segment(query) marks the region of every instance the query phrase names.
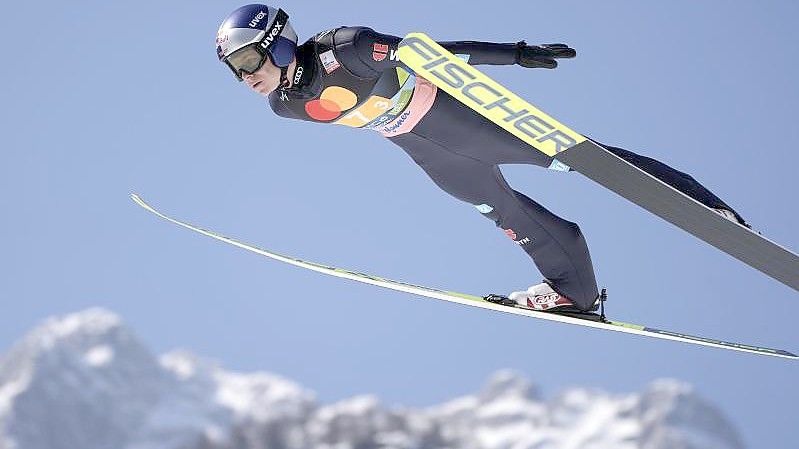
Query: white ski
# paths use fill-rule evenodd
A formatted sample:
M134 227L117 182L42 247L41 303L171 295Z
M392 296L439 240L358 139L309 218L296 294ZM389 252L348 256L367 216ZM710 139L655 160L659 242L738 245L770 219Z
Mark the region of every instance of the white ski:
M325 274L435 299L491 310L540 319L620 332L738 351L792 359L797 359L799 356L787 351L700 337L611 320L598 321L501 305L486 301L483 297L411 284L335 267L328 266L283 255L248 244L167 216L151 206L134 193L130 196L141 207L166 220L193 231L252 252L293 265Z

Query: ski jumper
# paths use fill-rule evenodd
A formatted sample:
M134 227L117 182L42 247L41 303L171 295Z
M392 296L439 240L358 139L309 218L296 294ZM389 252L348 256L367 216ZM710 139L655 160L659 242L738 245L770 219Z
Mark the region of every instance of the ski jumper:
M545 154L534 149L413 72L399 61L396 53L401 37L381 34L365 27L342 27L317 34L297 49L297 63L291 88L277 90L269 95L269 103L274 112L282 117L371 129L379 132L401 148L423 169L436 185L451 195L476 207L480 213L491 220L532 258L540 272L557 292L569 298L581 309L589 309L599 293L587 244L577 224L558 217L536 202L509 186L498 167L502 164L529 164L547 168L568 170ZM619 148L604 146L609 150L709 207L733 210L691 177L655 160ZM459 42L439 42L442 46L471 64L514 65L520 45L463 41Z

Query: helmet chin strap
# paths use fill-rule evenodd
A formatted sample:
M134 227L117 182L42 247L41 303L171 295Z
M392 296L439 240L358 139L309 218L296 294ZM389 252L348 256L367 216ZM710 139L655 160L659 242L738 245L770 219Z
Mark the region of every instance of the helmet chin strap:
M287 89L289 86L289 82L287 74L288 68L289 67L281 67L281 73L279 89Z
M297 86L291 86L288 77L288 71L292 63L296 63L296 54L294 58L289 65L284 67L280 67L281 71L280 84L278 87L279 89L284 90L295 89ZM295 69L296 71L296 64Z

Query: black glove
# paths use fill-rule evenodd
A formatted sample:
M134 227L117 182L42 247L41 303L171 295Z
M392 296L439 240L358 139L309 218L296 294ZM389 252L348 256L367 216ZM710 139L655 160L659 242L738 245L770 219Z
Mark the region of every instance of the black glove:
M565 44L555 43L557 44L543 44L539 46L533 46L527 45L523 40L517 44L516 63L524 67L531 68L545 68L552 69L556 68L558 64L555 58L572 58L576 56L576 51Z

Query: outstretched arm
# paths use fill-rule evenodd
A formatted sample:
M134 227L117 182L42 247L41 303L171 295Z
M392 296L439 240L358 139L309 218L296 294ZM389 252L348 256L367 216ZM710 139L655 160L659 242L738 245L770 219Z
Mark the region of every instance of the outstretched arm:
M451 41L447 42L437 42L443 47L452 53L469 55L469 65L511 65L516 64L530 68L545 68L554 69L557 65L556 58L572 58L576 56L576 51L564 44L543 44L539 46L532 46L523 41L515 43L493 43L473 41Z
M468 55L468 63L471 65L511 65L516 64L519 50L519 44L515 43L494 43L474 41L446 41L438 43L450 52L459 55Z
M577 52L564 44L546 44L538 46L530 46L523 41L516 43L495 43L472 41L448 41L438 43L453 54L468 55L468 63L472 65L509 65L518 64L525 67L536 68L555 68L557 64L556 58L573 58ZM397 55L397 48L402 38L379 33L367 27L348 27L337 30L335 41L337 50L341 51L348 47L356 53L358 59L351 68L358 76L374 76L383 71L400 65Z

